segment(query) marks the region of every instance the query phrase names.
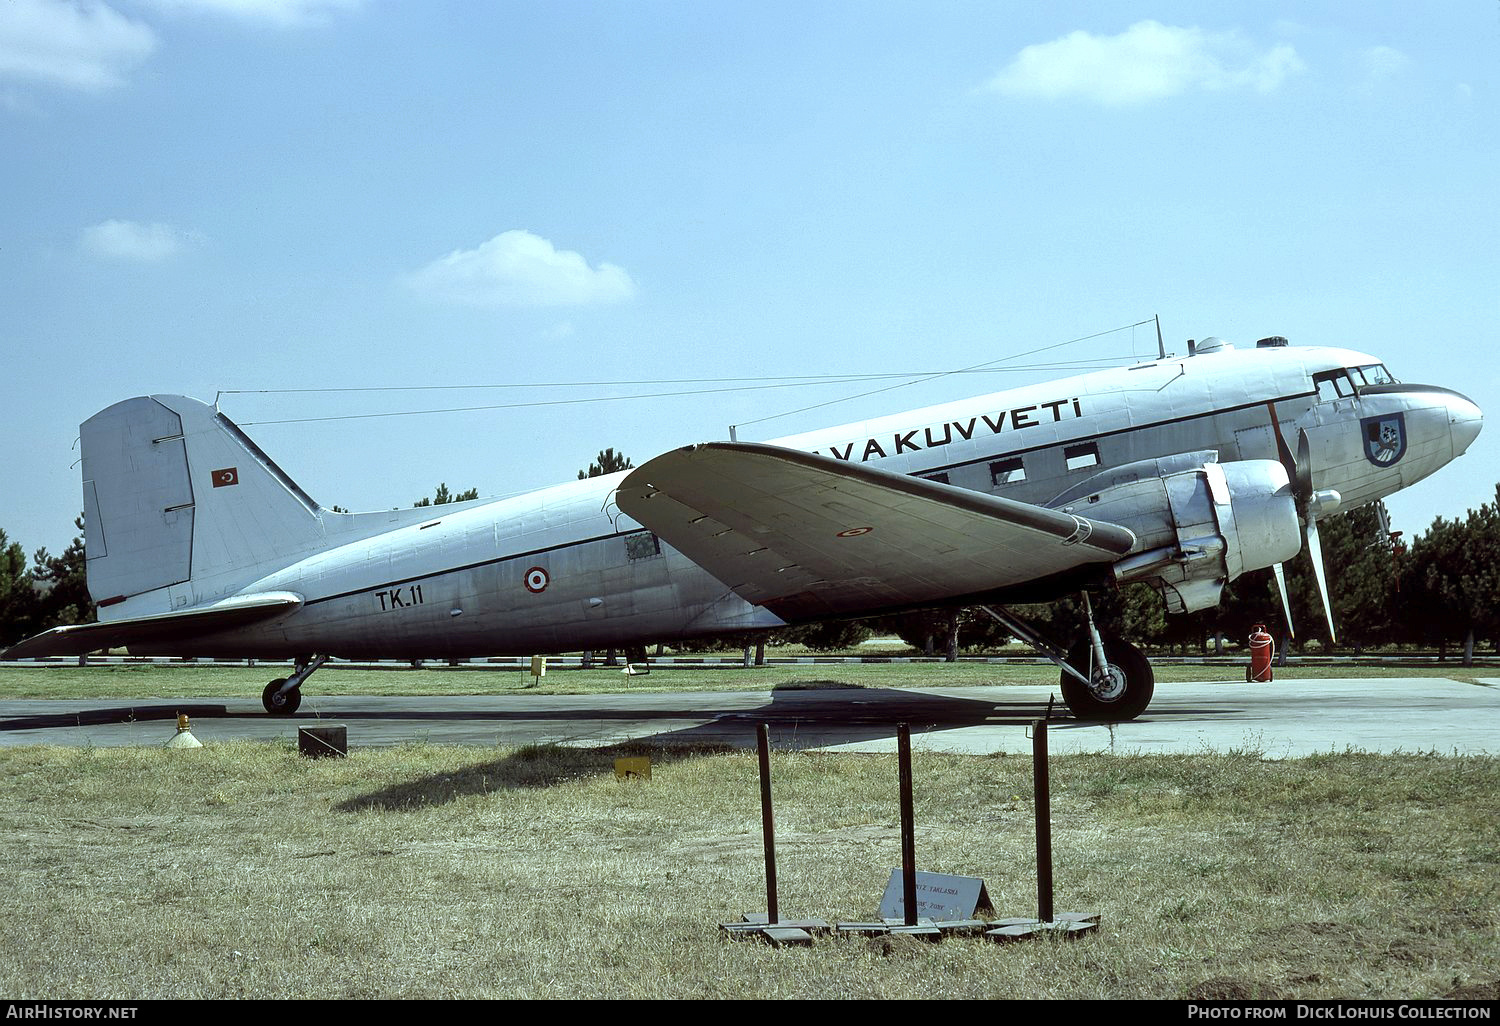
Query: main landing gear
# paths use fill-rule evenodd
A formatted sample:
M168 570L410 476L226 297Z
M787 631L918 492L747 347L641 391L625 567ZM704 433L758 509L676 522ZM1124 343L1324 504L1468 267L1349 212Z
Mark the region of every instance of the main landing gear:
M290 716L296 712L301 702L301 685L311 674L325 663L329 657L324 655L299 657L294 660L294 671L289 677L272 680L264 689L262 695L263 705L267 712L273 715Z
M1086 592L1084 598L1087 621L1087 635L1065 654L1029 626L1002 608L981 607L1017 637L1038 649L1062 669L1060 685L1064 700L1075 716L1082 720L1117 722L1132 720L1145 711L1154 693L1154 675L1148 660L1139 648L1116 637L1101 634L1096 627Z

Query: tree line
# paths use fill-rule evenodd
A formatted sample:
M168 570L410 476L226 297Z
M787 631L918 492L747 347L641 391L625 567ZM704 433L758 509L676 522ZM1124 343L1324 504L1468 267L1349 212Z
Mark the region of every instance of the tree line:
M1442 656L1459 649L1467 661L1477 645L1500 642L1500 494L1498 483L1495 500L1454 519L1438 518L1408 545L1384 529L1384 512L1378 503L1319 520L1339 650L1408 645L1437 649ZM1143 583L1110 590L1093 599L1096 617L1111 632L1156 650L1204 651L1212 637L1242 642L1257 623L1300 650L1315 642L1322 651L1334 649L1307 556L1303 553L1285 567L1296 638L1289 635L1271 570L1248 573L1226 587L1219 606L1191 614L1167 616L1157 594ZM28 562L23 546L0 529L0 645L8 645L53 626L91 622L96 612L86 586L82 517L74 521L80 533L60 556L38 549ZM961 650L992 649L1007 643L1008 633L978 608L938 608L879 618L812 624L760 635L721 640L720 647L759 643L798 643L819 652L845 649L877 633L897 635L918 650L953 657ZM1013 607L1013 611L1064 646L1081 635L1085 621L1080 602L1070 597L1050 604ZM602 451L581 478L630 468L629 460L611 449ZM442 483L434 496L413 505L437 505L479 497L476 489L454 494Z
M53 556L44 548L36 550L29 565L22 544L9 539L5 531L0 528L0 648L54 626L86 623L95 620L95 606L86 587L84 544L80 533L61 555ZM84 523L80 517L75 520L76 529L82 533Z

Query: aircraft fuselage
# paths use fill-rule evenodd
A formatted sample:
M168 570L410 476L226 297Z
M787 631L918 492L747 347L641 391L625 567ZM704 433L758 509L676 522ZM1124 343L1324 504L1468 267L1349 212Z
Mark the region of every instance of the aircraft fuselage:
M325 653L346 658L457 657L597 649L655 639L665 641L781 626L781 618L749 602L613 505L623 473L558 486L518 497L380 514L340 514L310 505L318 536L273 564L247 566L230 558L213 574L170 582L101 607L101 619L168 613L249 593L291 593L302 600L294 612L269 622L174 640L170 646L138 646L144 652L279 658ZM1277 429L1289 441L1306 431L1315 488L1337 490L1344 509L1374 501L1427 476L1463 452L1479 430L1480 412L1468 399L1444 389L1393 383L1376 357L1344 349L1279 347L1201 353L1092 373L776 440L772 444L1047 507L1116 467L1211 449L1221 462L1278 459ZM219 468L189 466L193 478ZM1078 581L1040 582L1037 591Z

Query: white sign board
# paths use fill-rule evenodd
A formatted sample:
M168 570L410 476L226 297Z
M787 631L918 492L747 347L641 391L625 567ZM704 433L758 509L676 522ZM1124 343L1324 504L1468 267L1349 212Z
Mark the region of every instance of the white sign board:
M917 871L915 875L917 911L918 919L929 919L935 922L972 919L979 908L991 909L991 902L982 879ZM905 920L903 873L898 867L892 871L880 905L880 918L890 920Z

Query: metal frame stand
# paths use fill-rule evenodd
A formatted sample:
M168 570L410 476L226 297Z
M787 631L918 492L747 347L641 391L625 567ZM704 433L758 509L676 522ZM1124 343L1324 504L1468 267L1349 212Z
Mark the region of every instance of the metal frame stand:
M987 930L985 936L1000 942L1029 939L1045 936L1077 937L1097 928L1100 916L1096 913L1054 913L1051 833L1050 820L1050 783L1046 719L1039 719L1032 723L1035 824L1037 863L1038 916L1034 919L1022 918L1003 919L991 924L994 928Z
M863 923L839 923L836 928L840 933L870 936L887 934L914 936L929 940L939 940L945 935L978 933L990 925L982 920L935 920L918 915L914 821L913 782L909 723L900 723L897 728L898 746L899 798L901 823L902 872L902 905L903 919Z
M1099 913L1055 913L1050 816L1050 783L1046 718L1013 723L1030 725L1032 731L1038 914L1036 918L935 920L918 916L910 731L907 723L897 725L902 857L903 919L840 923L835 928L841 935L908 935L936 941L947 935L983 935L999 943L1048 936L1073 939L1098 929ZM758 725L758 749L767 899L767 913L747 913L740 922L719 924L721 929L734 939L760 938L776 946L812 944L814 934L830 931L828 922L818 919L782 921L779 914L770 769L768 726Z
M720 928L736 939L758 937L778 947L788 945L811 946L814 933L827 932L830 928L826 921L815 919L783 921L779 917L773 812L770 773L768 725L761 723L758 728L757 741L767 897L767 913L747 913L741 922L720 924Z

